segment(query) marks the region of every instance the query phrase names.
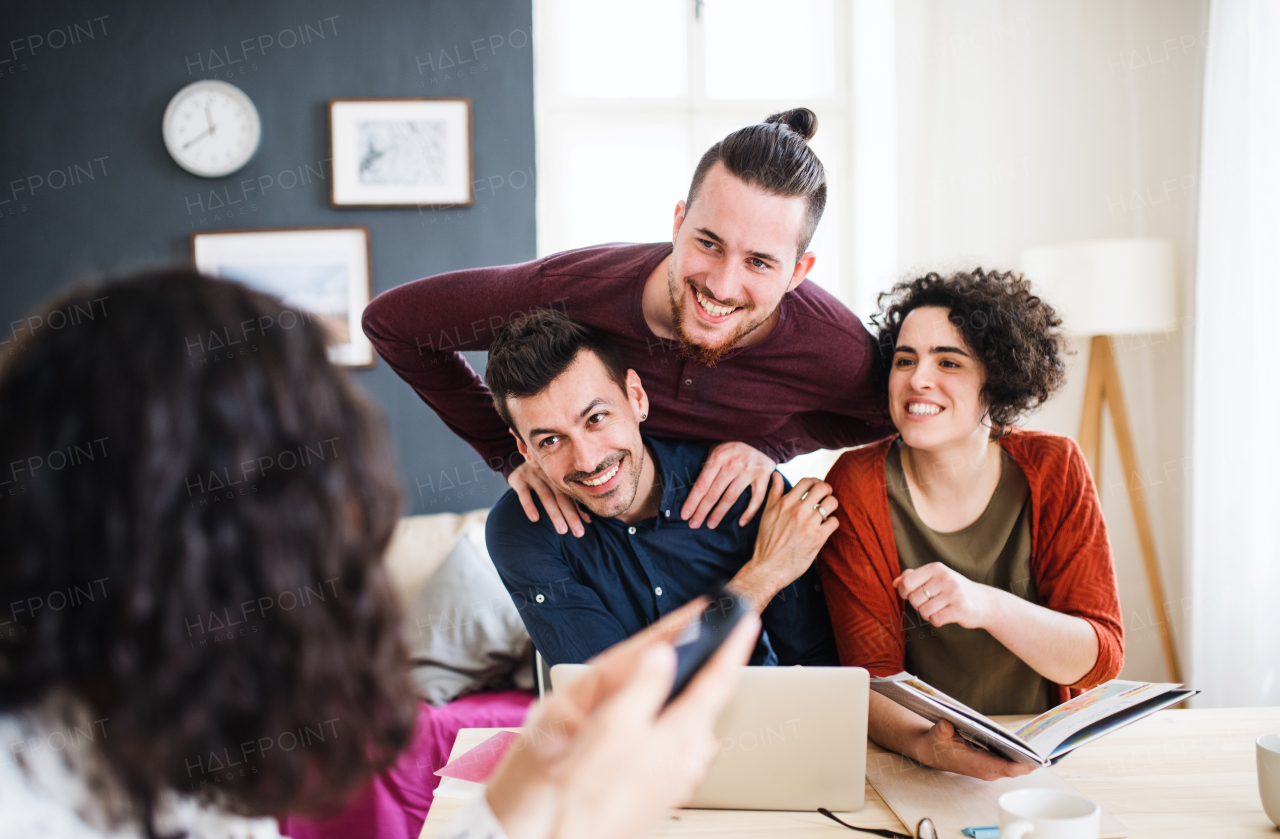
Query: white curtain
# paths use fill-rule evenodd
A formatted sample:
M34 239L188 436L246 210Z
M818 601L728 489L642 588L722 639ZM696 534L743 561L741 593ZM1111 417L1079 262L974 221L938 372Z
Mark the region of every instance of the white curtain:
M1203 691L1200 706L1280 705L1280 345L1280 82L1280 5L1272 0L1211 0L1204 101L1195 332L1191 534L1192 656L1191 683Z

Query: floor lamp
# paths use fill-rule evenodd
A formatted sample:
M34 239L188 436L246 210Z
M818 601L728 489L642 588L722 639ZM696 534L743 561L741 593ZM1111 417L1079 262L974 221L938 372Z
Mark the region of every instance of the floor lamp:
M1026 277L1063 317L1065 327L1074 336L1091 338L1085 395L1078 440L1099 487L1104 407L1109 408L1152 600L1157 610L1163 610L1165 595L1143 486L1134 478L1138 471L1130 425L1110 336L1165 332L1177 326L1179 295L1172 242L1160 239L1109 239L1032 248L1022 252L1020 265ZM1165 659L1173 681L1182 682L1173 633L1166 621L1162 637Z

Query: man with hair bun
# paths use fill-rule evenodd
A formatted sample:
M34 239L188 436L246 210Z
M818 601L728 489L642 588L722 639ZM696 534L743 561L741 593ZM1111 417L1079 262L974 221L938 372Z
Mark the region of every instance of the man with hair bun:
M471 444L494 469L503 471L531 521L539 519L536 495L558 532L582 537L589 516L518 452L484 385L459 350L487 351L494 332L517 314L552 306L613 337L626 363L644 379L653 404L648 422L654 435L716 443L679 514L692 527L716 527L748 487L752 492L739 524L747 524L762 504L775 465L815 449L853 446L883 438L892 431L883 390L876 384L877 346L857 317L827 292L806 280L817 258L807 249L827 200L825 168L807 143L818 127L815 113L799 107L735 131L711 147L699 161L686 199L676 202L671 243L601 245L557 254L523 264L451 272L411 282L380 294L365 310L362 326L378 352L455 433Z

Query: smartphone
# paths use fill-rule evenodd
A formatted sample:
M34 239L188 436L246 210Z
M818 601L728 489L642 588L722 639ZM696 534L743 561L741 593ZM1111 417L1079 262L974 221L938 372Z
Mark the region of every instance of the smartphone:
M676 640L677 669L674 684L666 703L673 701L685 688L695 675L707 662L750 608L742 597L726 588L720 588L708 594L710 602L699 619L691 622Z

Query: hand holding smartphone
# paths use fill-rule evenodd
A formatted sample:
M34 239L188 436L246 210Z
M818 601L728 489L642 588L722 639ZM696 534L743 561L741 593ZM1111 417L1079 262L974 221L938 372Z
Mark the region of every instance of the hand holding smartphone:
M751 606L744 597L726 588L721 588L707 595L710 602L698 620L691 621L675 642L675 650L677 657L677 669L673 687L666 701L670 703L681 693L696 674L707 662L743 617L751 611Z

